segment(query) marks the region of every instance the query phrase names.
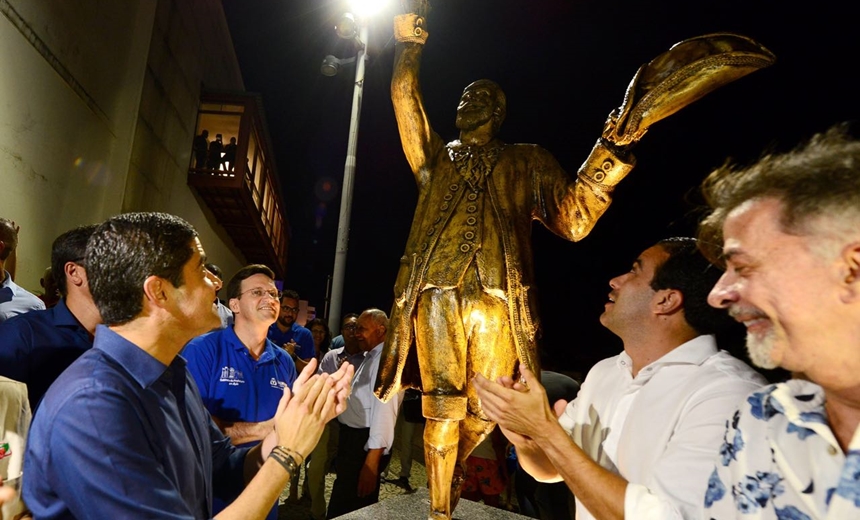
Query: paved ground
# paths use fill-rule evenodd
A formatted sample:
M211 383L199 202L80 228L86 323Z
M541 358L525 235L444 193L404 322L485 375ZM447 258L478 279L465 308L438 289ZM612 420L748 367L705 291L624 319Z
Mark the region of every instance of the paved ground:
M415 425L412 439L413 443L412 456L413 462L409 481L413 490L427 487L427 478L423 455L423 425ZM279 508L279 520L310 520L310 499L301 496L301 485L305 476L303 471L299 481L298 494L300 498L296 501L289 501L289 489L285 489L281 496ZM400 423L398 423L391 460L389 464L388 475L391 479L397 479L401 468L400 457ZM412 492L390 482L383 481L380 491L380 501L399 495ZM328 503L335 477L334 473L329 473L326 478L326 499ZM513 496L511 510L516 511L516 500ZM503 493L502 500L505 504L507 493Z
M279 513L278 520L310 520L310 505L309 498L301 497L301 483L304 479L306 473L302 472L299 487L299 502L292 502L288 500L289 490L285 490L280 499ZM410 483L413 489L427 486L427 478L423 458L422 428L418 426L413 437L413 463L411 469ZM391 483L383 482L380 491L380 501L398 495L409 493L406 489ZM393 479L398 478L401 466L399 447L393 449L388 475ZM334 473L329 473L326 478L326 501L330 496L332 487L335 477ZM399 439L395 439L395 446L399 446Z

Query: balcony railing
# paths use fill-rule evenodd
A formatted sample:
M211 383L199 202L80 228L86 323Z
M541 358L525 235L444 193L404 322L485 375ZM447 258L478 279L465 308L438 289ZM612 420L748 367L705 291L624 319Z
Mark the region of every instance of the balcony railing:
M260 99L257 95L241 93L207 93L202 96L187 183L193 187L249 263L263 263L273 269L279 279L283 279L286 272L288 242L287 225L279 181Z

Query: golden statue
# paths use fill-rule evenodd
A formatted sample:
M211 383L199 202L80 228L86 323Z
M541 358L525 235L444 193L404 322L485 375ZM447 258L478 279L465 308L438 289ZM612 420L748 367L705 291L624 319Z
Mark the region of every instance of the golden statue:
M391 93L404 152L418 185L418 205L394 288L395 298L375 392L384 402L406 387L422 390L425 454L431 503L430 518L450 518L460 495L465 459L495 426L483 413L471 381L477 372L490 379L514 374L520 360L537 373L536 335L539 327L534 290L531 226L535 219L564 239L576 241L586 237L611 202L613 188L633 169L634 160L628 149L656 122L724 84L773 62L773 54L742 35L719 34L685 40L639 70L628 88L622 106L611 113L601 136L575 178L571 178L548 151L534 144L506 144L495 138L506 112L505 95L496 83L483 79L466 86L457 109L458 140L446 143L431 127L424 109L418 78L423 46L427 39L426 18L430 4L425 0L413 0L395 20L396 51Z

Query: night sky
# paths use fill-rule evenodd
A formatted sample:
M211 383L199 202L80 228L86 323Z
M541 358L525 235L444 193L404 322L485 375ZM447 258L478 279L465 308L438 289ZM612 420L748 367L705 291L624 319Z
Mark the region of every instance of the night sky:
M548 150L574 175L599 135L607 114L621 103L626 87L638 67L683 39L714 32L736 32L759 41L777 56L776 64L723 87L653 127L634 150L638 165L615 191L615 201L589 236L577 244L562 240L535 223L533 237L543 330L540 346L547 366L562 371L586 372L595 361L621 351L621 342L597 322L609 290L608 279L627 270L638 253L663 237L693 234L698 216L698 184L710 170L726 161L750 163L765 150L782 151L838 122L856 120L860 111L854 77L860 43L855 19L831 2L693 1L437 0L427 22L430 33L422 65L423 94L431 125L446 140L456 139L455 109L463 87L478 78L497 80L508 96L508 114L499 137L506 142L537 143ZM344 67L336 78L321 75L318 69L325 54L352 57L356 50L332 30L346 3L327 0L223 0L225 10L247 90L262 95L292 231L286 286L295 289L323 314L327 278L332 272L355 69ZM393 284L412 218L418 191L401 149L389 93L394 50L391 21L397 1L371 23L368 69L360 127L343 314L373 306L390 310Z

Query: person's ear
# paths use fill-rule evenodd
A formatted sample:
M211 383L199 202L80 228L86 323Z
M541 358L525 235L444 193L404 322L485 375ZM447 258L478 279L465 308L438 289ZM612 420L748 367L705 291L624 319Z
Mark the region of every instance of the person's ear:
M852 242L844 247L840 256L841 260L842 271L841 275L844 288L842 300L846 303L860 300L860 242Z
M69 282L79 287L83 285L86 281L84 268L73 262L67 262L64 266L64 272L68 284Z
M240 309L239 308L239 299L237 298L231 298L228 302L228 306L233 313L239 313Z
M143 286L144 298L151 305L158 307L162 307L166 306L170 298L169 290L172 289L172 285L164 279L158 276L150 275L144 282Z
M656 291L653 301L654 313L661 315L667 315L675 313L683 308L683 295L678 289L661 289Z

